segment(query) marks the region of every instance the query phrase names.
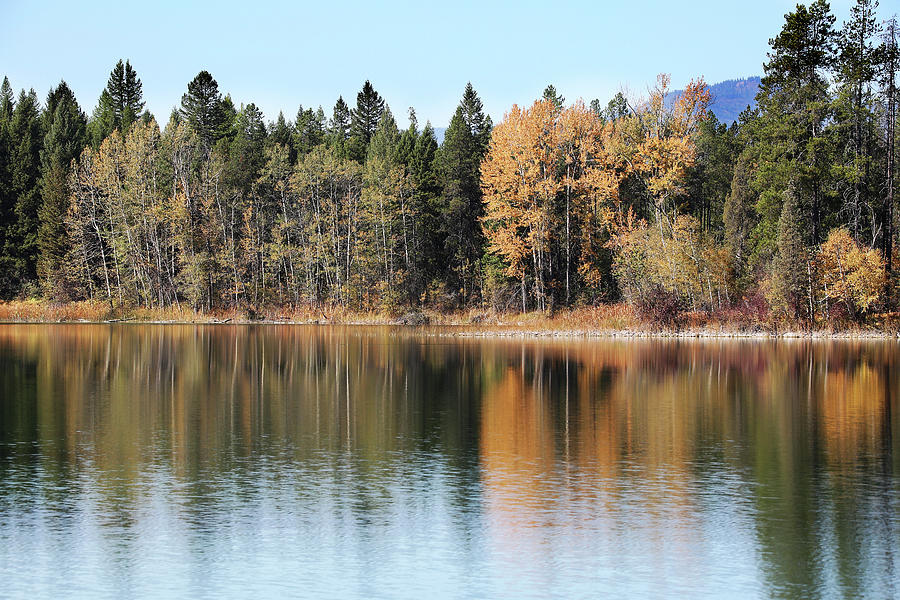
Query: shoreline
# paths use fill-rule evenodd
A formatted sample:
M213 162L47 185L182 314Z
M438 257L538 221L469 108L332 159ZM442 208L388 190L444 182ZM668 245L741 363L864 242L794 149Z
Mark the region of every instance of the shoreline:
M353 321L331 322L256 320L147 320L119 319L94 321L81 319L77 320L0 320L0 326L25 325L106 325L211 326L331 327L388 328L413 334L460 339L516 339L581 340L740 340L752 341L767 340L805 340L816 341L843 340L900 341L900 333L876 330L844 331L787 331L779 332L725 331L710 329L694 329L688 330L668 329L648 330L630 329L620 330L598 329L543 329L523 328L515 324L484 327L468 324L433 324L411 325L388 321Z
M892 320L887 328L852 324L845 328L802 329L779 323L748 323L744 320L728 319L728 315L685 314L683 324L663 326L638 319L632 310L622 303L570 309L550 315L542 313L515 313L503 314L474 309L466 311L410 310L404 313L349 311L335 307L325 309L310 307L296 311L276 310L252 316L240 311L204 313L186 310L137 308L113 310L97 303L79 302L56 304L39 301L0 302L0 325L31 324L259 325L274 326L392 327L400 331L428 333L443 337L463 338L552 339L713 339L776 340L900 340L900 329Z

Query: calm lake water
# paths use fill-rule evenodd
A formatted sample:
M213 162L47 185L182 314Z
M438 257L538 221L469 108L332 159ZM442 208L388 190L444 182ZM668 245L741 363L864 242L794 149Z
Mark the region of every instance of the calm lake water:
M0 325L0 597L331 597L335 598L634 597L900 597L900 345L896 342L559 341L458 339L437 330L282 326Z

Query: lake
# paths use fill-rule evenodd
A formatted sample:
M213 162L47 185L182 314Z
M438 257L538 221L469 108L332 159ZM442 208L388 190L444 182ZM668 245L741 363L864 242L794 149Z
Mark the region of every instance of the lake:
M67 325L0 325L0 597L201 598L306 596L344 598L743 597L900 596L900 372L898 341L647 341L459 338L451 330L323 326Z

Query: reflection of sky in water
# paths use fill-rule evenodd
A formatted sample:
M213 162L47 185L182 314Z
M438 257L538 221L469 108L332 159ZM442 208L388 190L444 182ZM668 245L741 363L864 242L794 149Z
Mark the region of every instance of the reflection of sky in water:
M897 595L899 530L896 367L900 352L894 344L823 344L463 341L441 343L378 329L127 327L21 327L0 330L0 597L143 596L233 597L295 595L347 597L529 597L642 596L737 597L865 594L881 598Z

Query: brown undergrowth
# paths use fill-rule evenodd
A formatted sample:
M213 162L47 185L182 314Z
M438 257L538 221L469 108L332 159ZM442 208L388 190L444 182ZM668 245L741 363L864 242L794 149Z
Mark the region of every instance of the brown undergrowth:
M555 335L562 334L585 335L668 335L745 336L821 335L828 336L866 335L896 336L900 330L900 312L875 315L869 325L842 321L812 324L779 322L752 308L729 309L716 312L681 312L673 319L662 321L654 318L654 313L620 303L567 309L550 314L540 312L518 313L500 313L475 308L457 311L442 311L431 309L412 309L406 312L353 311L339 306L330 307L272 308L264 310L220 310L204 312L173 306L163 308L133 307L110 308L108 304L90 301L59 303L35 300L0 301L0 322L13 323L92 322L181 323L266 323L354 325L459 326L464 333L488 335Z

